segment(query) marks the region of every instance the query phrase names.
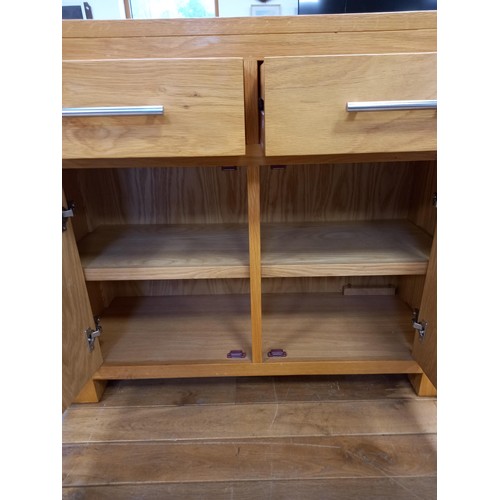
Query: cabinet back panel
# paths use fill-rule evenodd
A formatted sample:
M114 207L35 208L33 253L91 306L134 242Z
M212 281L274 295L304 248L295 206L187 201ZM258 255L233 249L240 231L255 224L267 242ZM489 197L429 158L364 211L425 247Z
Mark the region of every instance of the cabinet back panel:
M197 279L195 280L149 280L127 281L118 281L110 283L113 289L114 297L153 296L184 295L209 295L232 294L249 294L249 279Z
M263 222L337 221L391 219L407 219L410 203L410 196L416 163L406 162L402 163L378 163L323 165L298 165L288 166L284 169L274 169L270 167L263 167L261 171L261 206Z
M355 276L353 277L321 277L287 278L267 278L262 280L262 293L320 293L324 292L342 294L343 292L343 287L349 284L356 287L384 287L392 286L396 287L396 294L399 287L399 276Z
M247 219L246 172L242 166L235 171L222 170L219 166L206 168L142 168L120 169L94 169L78 171L78 183L84 199L90 231L103 224L172 224L245 223Z

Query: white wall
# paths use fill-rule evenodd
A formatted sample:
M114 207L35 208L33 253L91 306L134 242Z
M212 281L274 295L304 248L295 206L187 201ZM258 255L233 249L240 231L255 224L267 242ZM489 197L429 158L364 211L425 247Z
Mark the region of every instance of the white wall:
M263 4L257 0L219 0L219 17L241 17L250 16L251 8L252 5L263 7L273 5L281 5L281 15L287 16L292 15L297 15L298 9L298 0L272 0Z

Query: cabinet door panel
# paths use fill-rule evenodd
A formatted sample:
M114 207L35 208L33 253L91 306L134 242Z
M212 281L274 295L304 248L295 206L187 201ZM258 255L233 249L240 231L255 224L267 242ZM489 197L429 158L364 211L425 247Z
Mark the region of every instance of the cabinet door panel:
M88 113L90 108L97 107L100 114L113 112L117 113L132 112L122 108L163 107L159 114L146 114L152 110L134 110L138 115L123 114L115 116L63 116L63 158L188 157L232 156L245 154L244 92L243 87L243 61L239 58L202 59L140 59L118 60L64 61L62 66L63 88L63 109L75 113L75 108Z
M409 53L398 54L286 57L266 58L264 64L265 141L266 155L271 156L426 151L436 151L436 110L432 109L348 112L346 106L348 102L419 101L436 99L436 53Z
M98 340L96 340L94 349L91 353L88 348L85 332L89 327L93 328L95 324L89 300L71 221L67 221L67 230L62 232L62 411L66 409L102 363L102 358ZM63 207L67 207L65 198L63 193Z
M427 323L425 335L422 340L416 335L413 348L413 353L414 357L432 383L437 389L437 233L436 233L431 251L425 283L422 298L421 306L419 312L419 321Z

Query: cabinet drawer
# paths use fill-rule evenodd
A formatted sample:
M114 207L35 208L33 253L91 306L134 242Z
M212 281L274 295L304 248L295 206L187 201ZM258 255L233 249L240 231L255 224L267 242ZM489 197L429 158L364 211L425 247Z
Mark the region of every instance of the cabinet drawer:
M289 57L266 58L264 63L265 71L265 139L266 155L270 156L421 151L432 151L436 149L436 109L386 110L348 112L347 102L436 100L436 53L413 53L407 54Z
M80 61L65 61L62 68L63 77L63 158L178 157L245 155L245 136L243 82L243 63L241 58L214 58L210 59L147 59ZM108 116L64 116L75 111L67 108L117 107L122 113L124 107L163 107L162 114L147 114Z

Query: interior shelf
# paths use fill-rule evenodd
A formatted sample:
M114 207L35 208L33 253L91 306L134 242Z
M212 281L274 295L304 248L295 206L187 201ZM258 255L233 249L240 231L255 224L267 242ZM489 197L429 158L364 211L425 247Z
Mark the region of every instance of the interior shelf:
M376 221L320 222L288 223L267 223L262 225L262 277L344 276L377 275L414 275L425 274L427 268L432 241L431 237L417 226L407 220L384 220Z
M248 230L246 224L209 224L159 225L111 225L101 226L81 240L78 244L85 277L87 281L122 280L181 279L224 278L247 278L249 274L248 241Z
M150 297L120 297L115 299L110 306L100 317L103 330L100 343L105 364L137 365L188 362L246 363L251 360L250 321L250 300L247 294L235 294L233 295L197 295ZM242 350L247 354L245 359L227 359L227 354L232 350Z
M263 296L263 345L265 353L272 349L283 349L287 354L287 358L268 358L268 362L311 360L411 360L411 348L414 336L414 331L411 324L412 310L396 296L346 296L330 293L296 293L276 294L270 293Z

